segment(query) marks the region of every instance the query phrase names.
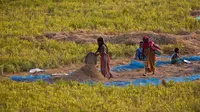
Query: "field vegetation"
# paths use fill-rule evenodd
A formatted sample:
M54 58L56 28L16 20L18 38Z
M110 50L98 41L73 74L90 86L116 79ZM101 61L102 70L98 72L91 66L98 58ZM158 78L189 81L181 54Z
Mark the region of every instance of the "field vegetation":
M19 83L1 79L0 82L0 111L3 112L23 111L34 112L38 111L43 112L43 111L54 112L110 112L117 112L121 111L126 112L169 112L200 112L200 83L198 82L194 83L194 82L175 84L172 81L165 86L160 85L158 86L137 87L135 86L119 87L104 87L103 84L96 84L92 86L88 84L81 84L74 82L69 82L59 81L54 84L50 85L44 82L40 81L29 83L23 82Z
M190 14L191 11L200 9L200 4L199 0L0 0L0 73L5 72L14 72L27 71L32 68L54 68L63 65L68 65L74 63L81 63L88 52L95 52L98 46L92 43L78 44L72 42L68 42L45 39L42 42L35 39L25 40L20 39L20 37L33 37L51 32L67 32L79 30L103 32L104 33L124 33L134 31L149 31L179 34L182 32L194 32L200 29L200 22L192 17ZM126 87L106 87L101 83L92 85L75 82L70 82L58 81L52 84L41 81L31 82L14 82L0 76L0 112L11 112L15 111L26 112L41 112L45 111L52 112L120 112L182 112L200 112L200 81L177 84L171 82L164 85L154 86L150 85L143 87L130 85ZM113 44L107 43L111 58L134 56L135 51L138 46ZM174 45L165 45L161 46L164 53L169 53L174 47L178 47L182 50L185 46L179 43Z
M196 9L200 9L200 4L199 0L41 0L1 0L0 3L1 17L0 15L1 22L0 26L1 36L6 37L20 36L35 35L40 34L46 32L51 32L72 31L81 29L88 30L95 30L103 32L117 32L140 31L154 31L161 32L178 33L182 31L194 31L200 28L200 23L191 16L190 17L190 12Z
M79 30L106 32L118 32L141 31L150 31L176 33L183 31L189 32L198 30L200 27L200 23L191 16L190 15L190 11L200 8L200 2L197 0L136 0L129 0L41 0L0 0L0 17L1 21L0 28L0 56L0 65L4 72L13 72L26 71L32 68L38 67L45 68L57 67L60 65L82 62L86 53L92 51L94 52L97 46L93 44L77 44L69 42L59 42L52 40L39 41L35 40L34 41L20 40L19 37L33 36L42 35L43 33L54 32L65 32ZM112 45L108 43L110 53L112 58L116 58L122 56L130 56L134 54L136 46ZM165 46L165 52L169 48L173 47L175 45Z
M45 39L45 40L41 42L35 41L30 42L30 41L21 40L18 38L8 38L4 39L0 39L0 49L1 47L0 56L1 54L0 60L0 64L3 69L4 72L12 72L27 71L32 68L36 67L43 68L53 68L57 67L61 65L66 65L76 63L83 63L85 57L87 53L91 52L95 52L97 48L97 45L93 44L78 44L71 42L58 42L54 40ZM134 55L135 50L137 46L130 46L115 44L111 44L107 43L110 53L109 53L112 58L122 57L126 56L130 56Z

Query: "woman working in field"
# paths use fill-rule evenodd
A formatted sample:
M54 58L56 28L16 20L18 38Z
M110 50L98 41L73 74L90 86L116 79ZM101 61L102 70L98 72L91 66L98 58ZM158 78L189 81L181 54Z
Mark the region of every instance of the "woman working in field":
M153 41L151 40L146 36L144 36L143 39L144 44L143 45L143 50L145 57L146 55L145 68L145 73L142 75L146 76L147 73L152 72L153 72L154 75L155 73L155 68L156 70L155 61L156 61L155 52L160 50L159 46L155 45Z
M105 76L103 77L110 78L112 77L112 74L110 72L110 65L109 67L110 58L108 53L108 49L105 43L104 42L103 38L101 37L100 36L97 40L98 44L98 48L95 54L98 55L100 54L101 57L100 61L101 59L100 63L101 61L101 73Z

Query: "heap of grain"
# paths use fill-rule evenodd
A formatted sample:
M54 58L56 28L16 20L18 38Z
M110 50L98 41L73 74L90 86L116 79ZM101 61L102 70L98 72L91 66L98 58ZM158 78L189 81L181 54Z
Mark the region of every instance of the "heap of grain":
M103 77L103 76L98 70L96 66L97 62L97 58L95 54L91 52L87 54L85 58L85 65L83 66L82 67L71 74L63 77L62 79L68 81L77 81L81 82L90 80L97 81L106 81L107 79Z

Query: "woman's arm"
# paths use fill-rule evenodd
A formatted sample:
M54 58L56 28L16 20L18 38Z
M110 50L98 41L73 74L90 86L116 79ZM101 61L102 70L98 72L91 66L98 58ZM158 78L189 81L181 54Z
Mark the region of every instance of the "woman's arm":
M97 56L100 54L98 50L95 52L96 57Z
M179 54L177 54L177 57L180 58Z
M156 44L153 44L153 46L159 49L160 50L161 50L160 46Z
M101 48L101 53L106 54L107 54L107 48L104 44Z

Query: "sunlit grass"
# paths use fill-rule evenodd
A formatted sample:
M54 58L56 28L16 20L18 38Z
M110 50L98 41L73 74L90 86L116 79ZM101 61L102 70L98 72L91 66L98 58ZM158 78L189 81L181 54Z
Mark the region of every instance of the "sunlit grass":
M83 63L85 57L87 53L92 52L96 52L97 46L97 44L78 44L71 42L58 42L54 40L50 40L46 39L45 40L40 42L35 40L35 41L20 40L19 38L7 38L5 39L1 38L0 41L0 65L4 72L11 72L28 71L29 69L37 67L42 68L54 68L63 65L68 65L74 63ZM115 44L111 44L107 43L109 49L109 53L112 59L120 57L130 56L134 55L137 46L130 46Z
M71 63L79 63L83 62L84 56L89 52L95 52L98 45L90 44L77 44L70 42L57 42L53 40L46 40L41 42L37 41L27 41L18 39L18 37L36 35L48 32L56 32L80 30L92 30L109 33L110 32L146 31L148 30L152 31L176 33L183 31L194 31L200 28L199 22L189 15L191 10L200 8L200 2L197 0L184 0L186 1L178 0L136 0L133 1L129 0L77 0L23 0L0 0L0 21L1 19L0 28L0 65L4 72L13 72L26 71L32 68L38 67L43 68L50 68L57 67L61 65L67 65ZM127 56L133 56L135 53L136 46L115 45L108 44L111 57L112 58ZM169 52L174 47L179 45L169 45L163 47L164 52Z
M35 35L40 34L45 32L49 32L72 31L81 29L88 30L92 30L104 32L116 32L139 31L154 31L163 32L178 33L182 31L194 31L200 28L199 22L192 17L189 12L195 9L200 9L200 4L199 0L158 0L96 0L32 0L0 0L0 17L1 21L0 28L0 32L1 36L20 36Z
M77 112L81 111L88 112L117 112L121 111L126 112L156 112L154 111L163 112L196 112L200 111L200 93L198 92L200 89L200 82L193 83L195 82L183 83L179 84L169 83L167 87L161 85L157 86L135 87L136 86L118 87L105 87L101 84L90 86L86 84L81 84L74 82L67 82L60 81L54 84L49 85L49 84L40 81L31 83L20 82L14 82L6 80L0 80L0 111L4 111L8 112L13 111L30 111L28 112L37 111L44 111L53 112L58 111Z

